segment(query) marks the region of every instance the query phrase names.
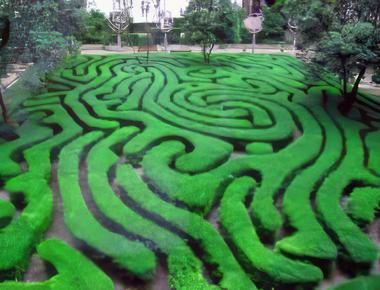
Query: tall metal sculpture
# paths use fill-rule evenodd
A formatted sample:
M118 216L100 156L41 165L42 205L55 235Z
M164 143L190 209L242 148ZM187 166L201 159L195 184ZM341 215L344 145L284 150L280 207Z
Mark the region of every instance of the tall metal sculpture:
M256 52L255 51L256 41L256 34L262 31L262 24L264 20L264 17L261 8L261 1L259 0L250 0L249 5L250 9L249 12L249 16L244 20L244 24L247 29L252 33L252 53Z
M90 0L88 1L87 2L87 9L90 10L94 9L95 10L97 9L97 5L95 0Z
M298 27L295 21L294 21L290 19L288 21L288 28L291 33L292 33L293 37L293 51L294 55L296 53L297 45L297 35Z
M121 34L126 31L130 24L132 19L131 14L131 10L133 6L132 0L126 1L128 0L113 0L113 11L111 11L108 19L107 17L109 27L116 33L117 37L117 46L120 50L122 46Z
M168 50L168 34L173 28L174 20L173 22L172 12L166 9L166 0L164 0L164 5L162 10L161 11L161 6L159 1L158 23L158 27L163 34L164 32L164 46L166 53Z

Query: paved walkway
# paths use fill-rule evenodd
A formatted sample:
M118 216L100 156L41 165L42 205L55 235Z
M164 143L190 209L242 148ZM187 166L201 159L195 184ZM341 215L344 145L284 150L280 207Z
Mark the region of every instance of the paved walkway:
M10 64L12 65L8 65L6 77L0 79L0 84L1 82L2 87L6 89L12 86L18 79L21 75L31 64Z
M373 72L374 74L373 68L369 68L361 84L360 85L361 90L367 93L369 93L380 97L380 85L377 85L372 82L372 78Z
M89 55L99 54L104 55L126 53L134 53L138 51L138 47L123 47L121 50L114 47L109 47L109 49L105 50L102 45L83 45L82 48L82 54ZM255 53L263 54L284 53L294 55L295 51L293 50L292 46L288 45L256 45ZM241 44L243 45L230 45L222 46L216 45L213 51L215 53L233 53L252 52L251 45ZM184 51L201 52L200 46L176 45L170 45L167 50L175 52L180 51ZM164 48L158 45L157 50L152 52L164 52Z

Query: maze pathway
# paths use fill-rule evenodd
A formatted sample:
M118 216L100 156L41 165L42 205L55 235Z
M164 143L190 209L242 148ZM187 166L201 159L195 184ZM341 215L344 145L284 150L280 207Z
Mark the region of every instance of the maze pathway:
M318 77L310 75L302 63L292 57L283 55L215 55L211 66L203 64L198 54L155 54L148 62L140 55L82 56L71 59L67 67L57 70L50 76L48 88L49 92L27 100L23 105L30 115L13 137L0 135L0 188L6 193L0 202L0 281L15 280L27 269L30 257L35 250L58 269L58 274L44 283L0 282L0 289L110 289L113 284L99 268L84 258L111 260L114 269L145 281L153 280L158 264L167 266L169 288L178 289L314 289L338 267L352 275L368 275L368 285L375 285L378 277L372 276L378 263L379 249L369 231L377 216L380 198L380 101L369 95L361 95L349 117L340 114L338 107L342 101L336 80L329 76ZM65 223L73 237L92 250L79 253L59 241L43 241L53 217L53 199L52 176L57 176ZM70 257L80 266L81 274L66 260ZM360 284L365 277L341 287Z

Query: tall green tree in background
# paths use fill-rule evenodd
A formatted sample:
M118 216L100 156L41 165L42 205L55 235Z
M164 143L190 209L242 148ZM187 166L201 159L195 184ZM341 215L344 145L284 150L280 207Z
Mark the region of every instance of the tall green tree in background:
M1 29L5 22L9 23L9 34L7 38L7 46L2 46L0 57L0 77L6 73L6 68L8 63L29 62L34 62L37 74L45 74L52 69L69 53L73 52L76 47L76 43L73 33L78 30L81 22L79 18L80 13L75 13L79 10L84 8L80 1L76 0L69 1L59 0L0 0L0 17L1 19L0 28L3 35L5 29ZM1 90L3 90L1 82Z
M235 5L229 0L219 0L216 5L217 5L217 20L221 25L216 29L215 33L217 34L217 38L223 42L228 43L241 43L241 30L242 22L241 13L241 9L239 6Z
M208 63L210 62L210 57L216 41L216 37L214 33L217 28L221 29L221 22L217 23L218 18L216 8L216 0L191 0L185 12L184 19L184 30L189 36L190 40L201 45L205 62Z
M349 0L315 0L311 1L299 0L288 0L285 4L283 11L288 17L296 21L301 37L302 44L315 50L315 55L312 59L313 62L321 65L337 75L341 79L342 89L342 94L345 98L345 102L342 103L341 108L343 112L348 112L354 103L358 94L359 85L364 76L368 66L379 63L380 51L380 1L376 0L365 0L361 1ZM355 76L353 84L348 81Z
M205 62L210 63L211 54L216 43L219 42L240 42L240 36L241 20L239 16L239 10L234 6L232 4L230 0L190 0L189 4L185 12L183 24L183 29L187 35L188 38L194 43L198 43L201 45Z
M108 44L111 40L110 38L114 36L110 34L110 30L107 24L106 16L101 12L97 10L93 10L89 11L82 10L82 27L75 32L74 35L77 39L83 43L90 44Z

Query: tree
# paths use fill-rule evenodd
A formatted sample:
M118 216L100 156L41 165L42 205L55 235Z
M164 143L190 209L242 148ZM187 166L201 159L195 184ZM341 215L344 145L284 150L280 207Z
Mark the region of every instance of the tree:
M368 66L377 62L379 58L374 49L375 45L379 40L375 34L375 28L372 23L364 22L359 22L351 25L351 23L343 25L340 31L333 31L329 32L323 37L321 42L318 46L318 49L314 61L322 65L338 75L342 82L342 88L343 94L346 98L346 101L342 108L346 112L353 104L358 93L359 85L364 76ZM355 73L357 73L356 79L352 87L351 91L349 91L349 85L348 81Z
M110 40L111 42L109 30L107 23L107 20L105 16L102 12L96 10L92 10L88 12L86 11L81 11L83 20L81 29L77 30L74 34L77 40L83 43L94 44L108 44Z
M184 17L184 29L189 36L192 42L201 44L203 54L205 63L210 63L210 57L216 41L216 38L214 33L217 27L217 20L216 5L215 0L191 0L185 12Z
M279 11L273 8L269 8L268 6L264 6L263 9L263 13L265 17L265 21L263 23L263 29L258 35L259 38L264 39L269 39L274 40L283 39L284 37L286 22L285 20L279 12Z
M286 17L282 13L282 8L285 0L267 0L265 1L255 0L252 6L250 6L249 13L256 13L261 12L264 14L265 20L263 23L263 28L261 32L256 36L258 40L275 40L273 41L283 40L285 32L287 28ZM252 35L245 27L243 30L242 37L243 43L252 43ZM250 1L245 0L244 5L249 5ZM247 11L243 10L245 11L243 18L247 18Z
M193 43L198 43L201 45L205 63L210 63L211 54L217 41L233 41L239 39L240 29L239 11L231 5L231 1L227 0L190 0L189 4L185 12L184 17L183 29Z
M219 0L217 4L217 21L221 24L216 29L215 34L217 34L217 39L224 42L229 43L241 43L241 31L242 17L241 8L237 5L232 4L231 0Z
M369 65L378 63L380 58L380 2L377 0L365 0L361 1L349 0L315 0L311 1L301 0L288 0L283 9L284 13L290 18L296 21L301 37L302 44L307 47L311 47L316 51L315 55L312 59L313 62L321 65L337 75L340 78L342 86L342 94L346 100L341 106L342 112L348 112L352 106L358 94L358 89L361 81ZM349 82L350 78L356 75L356 79L351 86Z
M1 67L0 76L6 73L6 63L15 63L20 61L27 62L34 62L39 74L45 74L59 63L61 59L76 48L75 41L71 35L75 29L73 27L79 23L79 21L75 21L72 15L74 8L78 6L78 0L74 1L54 0L31 0L27 1L23 0L0 0L0 17L4 27L4 23L8 23L6 27L0 30L4 36L2 36L2 43L6 41L9 44L6 46L2 44L0 59ZM6 121L7 115L1 94L3 116Z

